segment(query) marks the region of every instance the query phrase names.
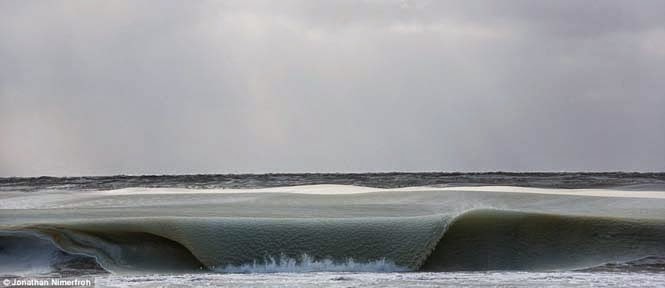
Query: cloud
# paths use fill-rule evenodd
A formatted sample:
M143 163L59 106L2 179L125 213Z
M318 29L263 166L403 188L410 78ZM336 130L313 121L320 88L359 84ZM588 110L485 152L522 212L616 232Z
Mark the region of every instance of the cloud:
M661 1L643 1L639 5L621 1L586 2L480 1L457 2L439 1L116 1L105 3L70 1L65 4L37 1L1 1L0 12L0 175L76 175L105 174L437 170L665 170L664 106L665 57L661 51L665 26Z

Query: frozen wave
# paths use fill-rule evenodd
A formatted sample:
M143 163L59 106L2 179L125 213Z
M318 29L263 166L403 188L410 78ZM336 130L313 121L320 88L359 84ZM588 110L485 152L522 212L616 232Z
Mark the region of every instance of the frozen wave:
M162 189L68 192L39 191L6 196L2 202L6 209L0 209L0 231L36 233L51 240L61 252L94 258L99 266L116 273L126 273L218 271L224 272L309 270L316 271L333 271L391 269L412 271L565 270L585 268L665 254L665 200L655 196L658 191L575 190L510 187L426 187L391 189L344 187L327 185L227 192L214 191ZM12 251L7 254L27 256L31 251L21 249L11 237L0 238L0 245Z

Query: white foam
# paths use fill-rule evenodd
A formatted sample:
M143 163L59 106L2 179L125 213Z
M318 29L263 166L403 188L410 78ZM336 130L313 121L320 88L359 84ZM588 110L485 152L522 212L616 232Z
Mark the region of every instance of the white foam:
M215 273L175 275L156 275L134 276L112 274L96 277L96 286L101 287L292 287L315 288L362 287L398 288L405 287L537 287L545 288L554 287L660 287L665 287L665 273L591 273L569 272L523 272L501 271L499 272L457 272L435 273L416 272L402 273L352 273L334 272L293 274L295 273L247 274L219 274Z
M650 198L665 199L665 191L653 190L620 190L620 188L614 189L566 189L544 188L521 187L515 186L472 186L450 187L436 187L426 186L395 188L390 189L345 185L322 184L320 185L308 185L266 188L244 189L194 189L172 188L129 188L105 191L100 191L96 194L111 195L131 195L138 194L142 195L159 194L208 194L231 193L289 193L304 194L327 195L340 195L370 193L393 192L457 191L474 192L522 193L535 194L544 194L601 197L644 198Z
M169 203L155 202L159 199L153 197L144 203L133 197L170 195L175 196L181 195L187 197L197 195L259 194L284 193L318 195L350 195L368 193L421 192L457 192L480 193L509 193L540 194L565 196L603 197L645 199L665 199L665 193L660 186L640 186L638 190L634 186L621 187L610 189L563 189L508 186L478 186L438 187L424 186L387 189L346 185L312 185L246 189L198 189L176 188L127 188L114 190L92 191L43 191L13 194L5 197L0 202L0 209L38 209L49 208L53 209L79 207L105 207L116 206L120 207L139 206L148 203L160 203L165 206ZM180 201L191 203L191 199L180 199ZM236 201L229 198L224 201ZM133 196L129 198L116 196Z
M235 266L229 265L222 268L216 267L210 267L214 272L231 273L294 273L317 272L405 272L410 270L404 267L399 266L390 261L384 259L362 263L356 262L352 259L348 259L345 263L336 263L330 259L314 260L306 254L303 254L300 261L283 255L279 257L269 257L260 263L257 262Z
M447 187L440 190L455 191L478 192L516 193L543 194L579 196L604 197L638 198L650 198L665 199L665 191L652 191L644 190L636 191L612 189L564 189L542 188L507 186L479 186L475 187Z
M154 194L217 194L222 193L226 194L239 193L288 193L305 194L328 195L353 194L367 193L386 192L395 189L387 189L347 185L321 184L319 185L309 185L291 186L264 188L230 189L197 189L175 188L126 188L114 190L99 191L95 194L112 195ZM434 187L426 187L429 189Z

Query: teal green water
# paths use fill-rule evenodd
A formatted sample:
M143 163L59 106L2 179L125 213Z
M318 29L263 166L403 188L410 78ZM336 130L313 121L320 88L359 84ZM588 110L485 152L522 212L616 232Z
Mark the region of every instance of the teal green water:
M302 187L302 193L285 193L280 190L227 191L150 189L107 191L51 191L4 193L0 207L0 243L6 253L0 253L3 274L33 273L36 267L74 268L82 262L118 274L218 272L351 271L475 271L498 270L527 271L567 271L646 259L659 259L665 255L665 200L657 189L625 190L620 189L587 191L567 190L539 190L533 193L520 188L488 188L481 192L460 188L424 188L372 191L346 186L325 187L326 195L316 194L312 187ZM21 255L33 255L36 250L50 251L51 257L32 257L33 265L26 265ZM33 245L21 251L16 238ZM93 261L72 260L73 255ZM649 266L643 269L658 269L658 264Z

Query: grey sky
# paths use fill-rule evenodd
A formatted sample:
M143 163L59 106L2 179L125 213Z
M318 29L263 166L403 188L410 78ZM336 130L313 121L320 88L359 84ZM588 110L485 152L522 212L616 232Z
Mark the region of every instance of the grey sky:
M0 176L260 172L458 171L511 170L515 171L612 170L665 171L665 1L144 1L48 1L0 0Z

